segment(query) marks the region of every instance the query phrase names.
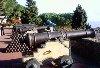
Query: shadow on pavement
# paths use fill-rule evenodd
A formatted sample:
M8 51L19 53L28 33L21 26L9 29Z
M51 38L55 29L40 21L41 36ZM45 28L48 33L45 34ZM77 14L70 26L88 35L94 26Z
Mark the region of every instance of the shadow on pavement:
M0 68L23 68L22 62L21 58L19 59L6 60L0 61Z

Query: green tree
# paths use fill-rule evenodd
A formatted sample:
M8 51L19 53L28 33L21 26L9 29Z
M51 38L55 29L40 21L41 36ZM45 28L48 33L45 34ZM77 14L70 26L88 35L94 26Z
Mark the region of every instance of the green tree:
M3 2L3 6L2 4L4 14L9 17L12 13L14 8L16 5L16 0L4 0Z
M74 14L72 18L72 24L71 25L73 29L84 28L86 25L87 17L86 13L84 9L82 9L81 5L79 5L76 7L76 11L75 9Z
M26 7L23 8L25 9L20 12L22 13L21 18L22 24L29 24L28 19L27 12L26 11Z
M48 21L46 20L50 20L55 23L57 22L57 14L55 13L42 13L44 14L40 14L39 16L42 20L42 25L43 25Z
M0 8L3 8L0 10L2 14L2 15L6 16L3 18L7 17L9 19L10 14L11 15L16 4L16 0L1 0L0 3ZM2 18L2 20L1 23L3 20Z
M34 24L32 23L39 25L41 22L40 18L38 16L38 10L36 6L36 2L32 0L26 0L27 2L26 1L27 4L24 11L22 13L24 14L20 17L22 18L22 22L25 23L30 24L28 23ZM24 20L25 20L25 21L24 22Z
M16 0L3 0L2 5L3 12L4 14L7 18L9 20L17 18L21 16L21 11L23 10L23 6L17 3Z
M86 23L84 27L84 29L91 29L91 25L88 23Z
M60 14L60 16L65 18L63 22L63 26L71 27L71 25L73 13L62 13L64 14Z
M2 7L4 0L0 0L0 15L4 15L3 11L3 7Z
M18 4L17 3L15 7L14 7L12 12L10 16L8 17L11 19L13 19L21 17L22 13L22 12L24 9L24 7L22 5Z
M58 26L69 26L72 20L72 15L74 14L70 13L65 13L61 14L51 13L42 13L44 14L40 14L39 16L42 20L44 25L46 21L49 20L50 20Z
M26 9L27 15L29 19L28 18L28 23L35 23L36 19L35 19L38 14L38 11L36 6L36 2L32 0L26 0L27 2L27 3L26 7L27 5Z

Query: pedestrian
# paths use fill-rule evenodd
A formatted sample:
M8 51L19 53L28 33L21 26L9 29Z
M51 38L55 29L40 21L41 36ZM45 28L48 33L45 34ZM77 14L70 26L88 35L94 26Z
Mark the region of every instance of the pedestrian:
M4 30L4 24L2 24L1 27L1 35L5 35Z

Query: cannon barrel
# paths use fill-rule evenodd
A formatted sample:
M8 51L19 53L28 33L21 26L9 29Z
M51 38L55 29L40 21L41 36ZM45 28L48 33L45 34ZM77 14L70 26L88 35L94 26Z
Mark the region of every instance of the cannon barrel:
M43 43L51 39L58 38L62 36L63 35L59 32L45 32L43 33L37 33L35 34L31 33L27 34L26 41L29 41L26 43L30 46Z
M37 44L40 44L47 41L48 40L57 38L64 37L67 39L73 39L84 38L91 37L95 37L95 31L93 30L88 30L84 31L86 30L82 30L80 31L76 31L62 32L56 32L58 31L54 32L50 32L38 33L33 34L35 33L31 33L27 34L26 41L27 39L27 44L30 46Z
M95 37L95 31L93 30L83 30L79 31L76 31L66 32L66 37L69 39L81 38L94 37Z

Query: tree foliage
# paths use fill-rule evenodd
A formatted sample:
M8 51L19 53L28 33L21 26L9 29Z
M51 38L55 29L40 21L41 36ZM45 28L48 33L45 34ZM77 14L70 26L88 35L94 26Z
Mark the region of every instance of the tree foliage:
M69 26L72 20L72 15L74 14L70 13L59 14L53 13L42 13L44 14L40 14L39 17L42 19L43 23L41 24L45 24L47 20L50 20L58 26Z
M13 11L13 10L16 5L16 0L4 0L3 5L3 11L6 16L10 16Z
M3 12L3 5L2 7L3 3L4 0L0 0L0 15L1 15L5 14Z
M24 9L24 7L22 5L18 4L17 3L13 9L12 13L8 16L8 19L15 19L21 17L22 13L22 12Z
M22 21L22 23L28 23L26 24L32 23L38 25L40 25L42 21L43 20L39 18L38 15L38 10L36 6L36 2L32 0L26 0L27 2L26 1L27 4L24 11L21 13L23 13L21 17Z
M2 5L3 13L7 18L9 20L17 18L21 16L21 11L23 10L23 6L17 3L16 0L3 0Z
M73 12L75 13L64 13L60 14L52 13L45 13L38 15L38 9L36 5L36 2L32 0L26 0L26 6L23 6L17 3L16 0L0 0L0 14L2 11L4 15L7 16L8 19L14 19L20 17L23 24L27 23L28 24L35 24L40 26L45 24L47 20L49 20L56 24L58 26L70 26L68 27L73 26L71 27L76 29L79 28L89 28L90 26L90 25L86 23L87 19L87 17L86 13L84 9L82 9L81 5L79 5L77 6L75 11Z
M79 5L76 7L76 11L75 9L74 14L72 18L72 24L71 24L73 29L82 28L84 28L86 25L87 17L86 13L84 9L82 9L81 5Z

